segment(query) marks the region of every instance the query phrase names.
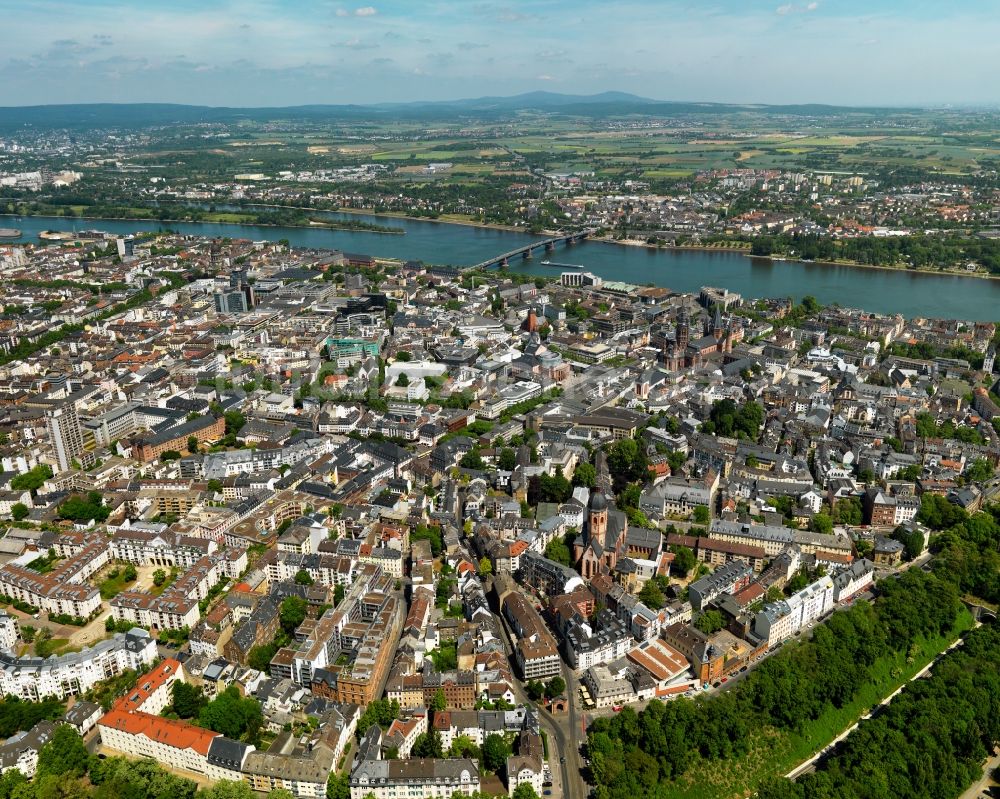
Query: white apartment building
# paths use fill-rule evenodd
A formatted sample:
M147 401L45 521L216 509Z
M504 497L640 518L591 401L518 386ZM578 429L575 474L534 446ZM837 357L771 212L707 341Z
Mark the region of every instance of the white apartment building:
M130 670L138 670L152 663L158 657L155 642L144 630L135 629L127 633L117 635L83 651L45 659L35 657L17 658L0 652L0 691L4 695L14 695L25 701L37 701L52 696L63 699L68 696L85 692L101 681Z

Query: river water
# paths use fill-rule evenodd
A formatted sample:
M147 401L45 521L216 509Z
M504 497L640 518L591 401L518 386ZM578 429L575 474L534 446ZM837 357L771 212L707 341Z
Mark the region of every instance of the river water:
M683 292L696 292L704 285L724 287L748 297L813 296L823 303L833 303L885 313L987 321L1000 320L1000 281L953 276L752 258L729 252L657 250L598 242L584 242L546 254L538 253L532 261L512 260L510 270L533 275L557 276L562 269L542 265L541 260L580 265L605 279L640 284L650 283ZM287 239L294 246L335 249L378 256L458 266L470 265L541 238L530 234L429 221L358 215L328 214L334 218L352 219L405 229L405 235L389 235L369 232L209 223L85 220L56 217L14 217L0 215L0 227L13 227L22 230L21 242L38 242L38 234L45 230L100 230L119 234L168 228L184 234L266 240Z

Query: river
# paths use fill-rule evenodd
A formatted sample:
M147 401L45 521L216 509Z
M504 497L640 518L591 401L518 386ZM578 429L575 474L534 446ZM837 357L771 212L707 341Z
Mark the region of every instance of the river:
M833 303L885 313L987 321L1000 320L1000 280L750 258L738 253L688 250L657 250L598 242L584 242L544 256L558 263L578 264L608 280L664 286L677 291L696 292L704 285L725 287L746 297L813 296L823 303ZM38 234L45 230L75 230L96 229L119 234L168 228L184 234L269 240L287 239L294 246L331 249L438 264L469 265L541 238L517 232L430 221L362 215L329 214L335 218L351 219L405 229L405 236L359 231L206 223L67 219L60 217L14 217L0 215L0 227L20 228L23 242L38 242ZM534 275L557 276L561 269L544 266L540 253L531 261L512 260L510 270Z

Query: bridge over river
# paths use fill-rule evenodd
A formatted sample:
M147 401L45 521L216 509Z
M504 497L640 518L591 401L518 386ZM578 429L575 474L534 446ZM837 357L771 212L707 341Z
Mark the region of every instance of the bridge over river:
M471 266L464 267L462 271L487 269L497 266L501 267L507 266L510 260L519 256L525 260L531 259L534 250L543 249L547 252L552 252L558 244L564 244L568 246L584 240L594 233L594 228L571 233L561 234L511 250Z

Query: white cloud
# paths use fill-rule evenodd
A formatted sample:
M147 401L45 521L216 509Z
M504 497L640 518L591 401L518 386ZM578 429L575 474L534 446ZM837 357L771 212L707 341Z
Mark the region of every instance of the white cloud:
M354 15L360 17L365 17L374 16L378 13L376 7L368 6L358 8L354 11Z
M536 80L543 81L552 81L555 79L551 76L546 74L543 74L536 76Z
M819 8L819 2L814 1L804 5L797 5L793 3L786 3L776 8L776 14L783 16L795 13L807 13L815 11Z
M350 16L350 12L342 8L338 8L336 11L336 17L346 17Z

